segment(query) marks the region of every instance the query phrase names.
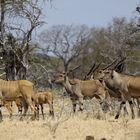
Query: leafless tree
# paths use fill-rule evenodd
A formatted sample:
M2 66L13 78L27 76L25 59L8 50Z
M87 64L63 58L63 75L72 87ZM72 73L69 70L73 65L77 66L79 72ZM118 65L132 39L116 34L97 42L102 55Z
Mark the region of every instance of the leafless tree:
M69 25L71 26L63 25L58 25L52 27L41 34L41 39L44 43L45 48L44 49L48 51L51 54L55 56L59 59L60 59L63 64L64 68L64 71L68 71L69 66L73 60L77 58L80 54L81 55L83 47L84 47L88 44L89 36L89 29L85 26L79 26Z
M6 0L1 0L0 5L0 14L1 18L0 25L0 38L1 36L0 43L1 49L4 65L5 65L6 77L7 80L12 79L26 79L26 75L29 68L30 55L32 51L36 48L36 45L32 43L32 36L36 28L40 26L44 23L41 19L42 11L41 12L41 7L39 5L40 2L37 0L26 0L22 1L18 0L10 0L4 1Z

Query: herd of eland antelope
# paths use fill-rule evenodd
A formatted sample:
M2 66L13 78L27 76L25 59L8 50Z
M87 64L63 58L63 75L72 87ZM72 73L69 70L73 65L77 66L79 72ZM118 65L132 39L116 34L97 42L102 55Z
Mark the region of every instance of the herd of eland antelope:
M111 111L111 101L113 97L121 101L119 109L115 116L115 120L119 118L122 109L122 107L127 115L128 113L126 105L126 101L129 103L132 114L132 119L136 118L135 117L134 108L134 104L133 99L137 99L138 107L139 109L140 86L140 76L135 76L122 73L123 69L124 62L126 58L124 58L117 62L117 59L110 64L104 68L99 68L100 64L96 65L95 63L87 74L84 79L80 79L73 77L71 78L70 74L80 67L79 66L73 69L66 72L57 72L53 78L52 81L53 84L58 84L62 85L70 97L72 103L73 109L73 113L75 113L77 104L79 105L79 111L83 111L84 107L84 100L89 99L96 98L101 107L103 111L103 103L107 103L109 111ZM53 103L54 95L53 90L49 91L35 92L32 81L24 80L8 81L0 79L0 95L1 93L0 102L0 107L6 107L9 112L11 118L12 116L12 102L15 101L18 110L22 116L21 118L25 117L28 110L28 105L33 113L32 119L39 119L39 105L41 108L42 116L44 117L43 104L48 104L49 106L51 116L54 117ZM112 68L110 67L116 63L118 63ZM22 114L22 107L25 110ZM1 117L2 119L2 114L0 111Z

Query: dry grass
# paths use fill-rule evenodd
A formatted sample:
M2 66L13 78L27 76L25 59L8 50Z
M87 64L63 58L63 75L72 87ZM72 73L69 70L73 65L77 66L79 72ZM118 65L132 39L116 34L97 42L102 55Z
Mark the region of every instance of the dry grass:
M95 104L95 100L90 101L86 101L85 106L85 111L82 113L78 112L74 115L73 115L69 98L55 97L54 105L55 113L55 119L53 120L48 116L49 112L48 111L48 106L44 107L46 112L45 116L46 120L42 120L42 116L40 114L40 120L38 121L31 121L28 116L24 121L19 121L19 116L15 115L17 111L17 110L14 105L14 115L12 120L11 120L7 117L8 113L6 109L2 109L4 117L4 121L0 124L0 140L54 140L52 139L59 140L85 140L86 136L90 135L94 136L95 140L100 140L101 138L105 138L108 140L139 140L140 138L140 119L136 118L135 120L131 120L130 118L125 119L127 118L121 117L118 121L114 120L114 117L107 114L103 116L101 114L99 109L97 109L99 104Z

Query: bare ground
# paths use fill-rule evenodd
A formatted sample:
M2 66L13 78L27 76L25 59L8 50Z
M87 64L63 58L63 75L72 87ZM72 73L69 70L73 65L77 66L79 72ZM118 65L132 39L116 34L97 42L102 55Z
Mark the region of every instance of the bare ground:
M114 120L114 115L110 114L102 115L101 114L98 108L97 110L97 105L93 104L94 100L90 101L87 101L85 107L85 111L82 113L78 112L74 115L72 114L71 107L71 103L69 99L67 98L64 99L60 98L55 98L54 104L55 112L55 117L53 121L48 115L48 107L49 106L45 105L45 113L46 119L42 121L42 117L40 114L40 120L38 121L32 121L30 120L30 116L26 117L24 121L20 121L19 116L15 115L17 114L17 110L15 106L14 107L14 115L11 121L10 118L9 120L7 110L4 108L2 109L3 113L3 122L0 123L0 140L85 140L86 136L90 135L94 136L95 140L100 140L101 138L105 138L108 140L140 140L140 119L138 118L137 118L133 120L129 118L131 117L124 118L122 115L118 120Z

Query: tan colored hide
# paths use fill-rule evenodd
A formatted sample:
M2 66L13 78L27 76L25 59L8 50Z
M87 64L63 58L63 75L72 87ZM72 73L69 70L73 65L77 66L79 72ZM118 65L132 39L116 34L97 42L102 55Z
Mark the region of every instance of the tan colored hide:
M45 91L43 92L38 92L33 96L33 100L38 109L37 116L38 118L36 119L39 119L39 105L41 108L41 110L43 118L44 120L44 118L43 104L48 104L49 105L50 113L51 116L54 117L53 103L53 99L54 93L51 91Z
M108 93L100 82L99 80L87 80L73 79L69 79L67 75L62 73L58 74L57 74L54 79L53 82L57 84L62 84L65 88L66 90L70 95L72 102L73 106L73 110L75 113L76 108L77 100L79 104L79 108L82 112L83 108L83 100L86 99L90 99L94 97L95 97L100 100L100 103L104 101L105 98L106 100L109 96L109 94Z
M0 93L2 97L2 99L4 102L7 101L13 101L17 99L18 98L22 97L30 107L32 111L36 112L34 111L36 111L34 106L32 102L32 97L34 93L33 88L33 83L27 80L23 80L9 81L4 80L0 79ZM24 113L23 115L25 116L28 109L28 108L24 106Z

